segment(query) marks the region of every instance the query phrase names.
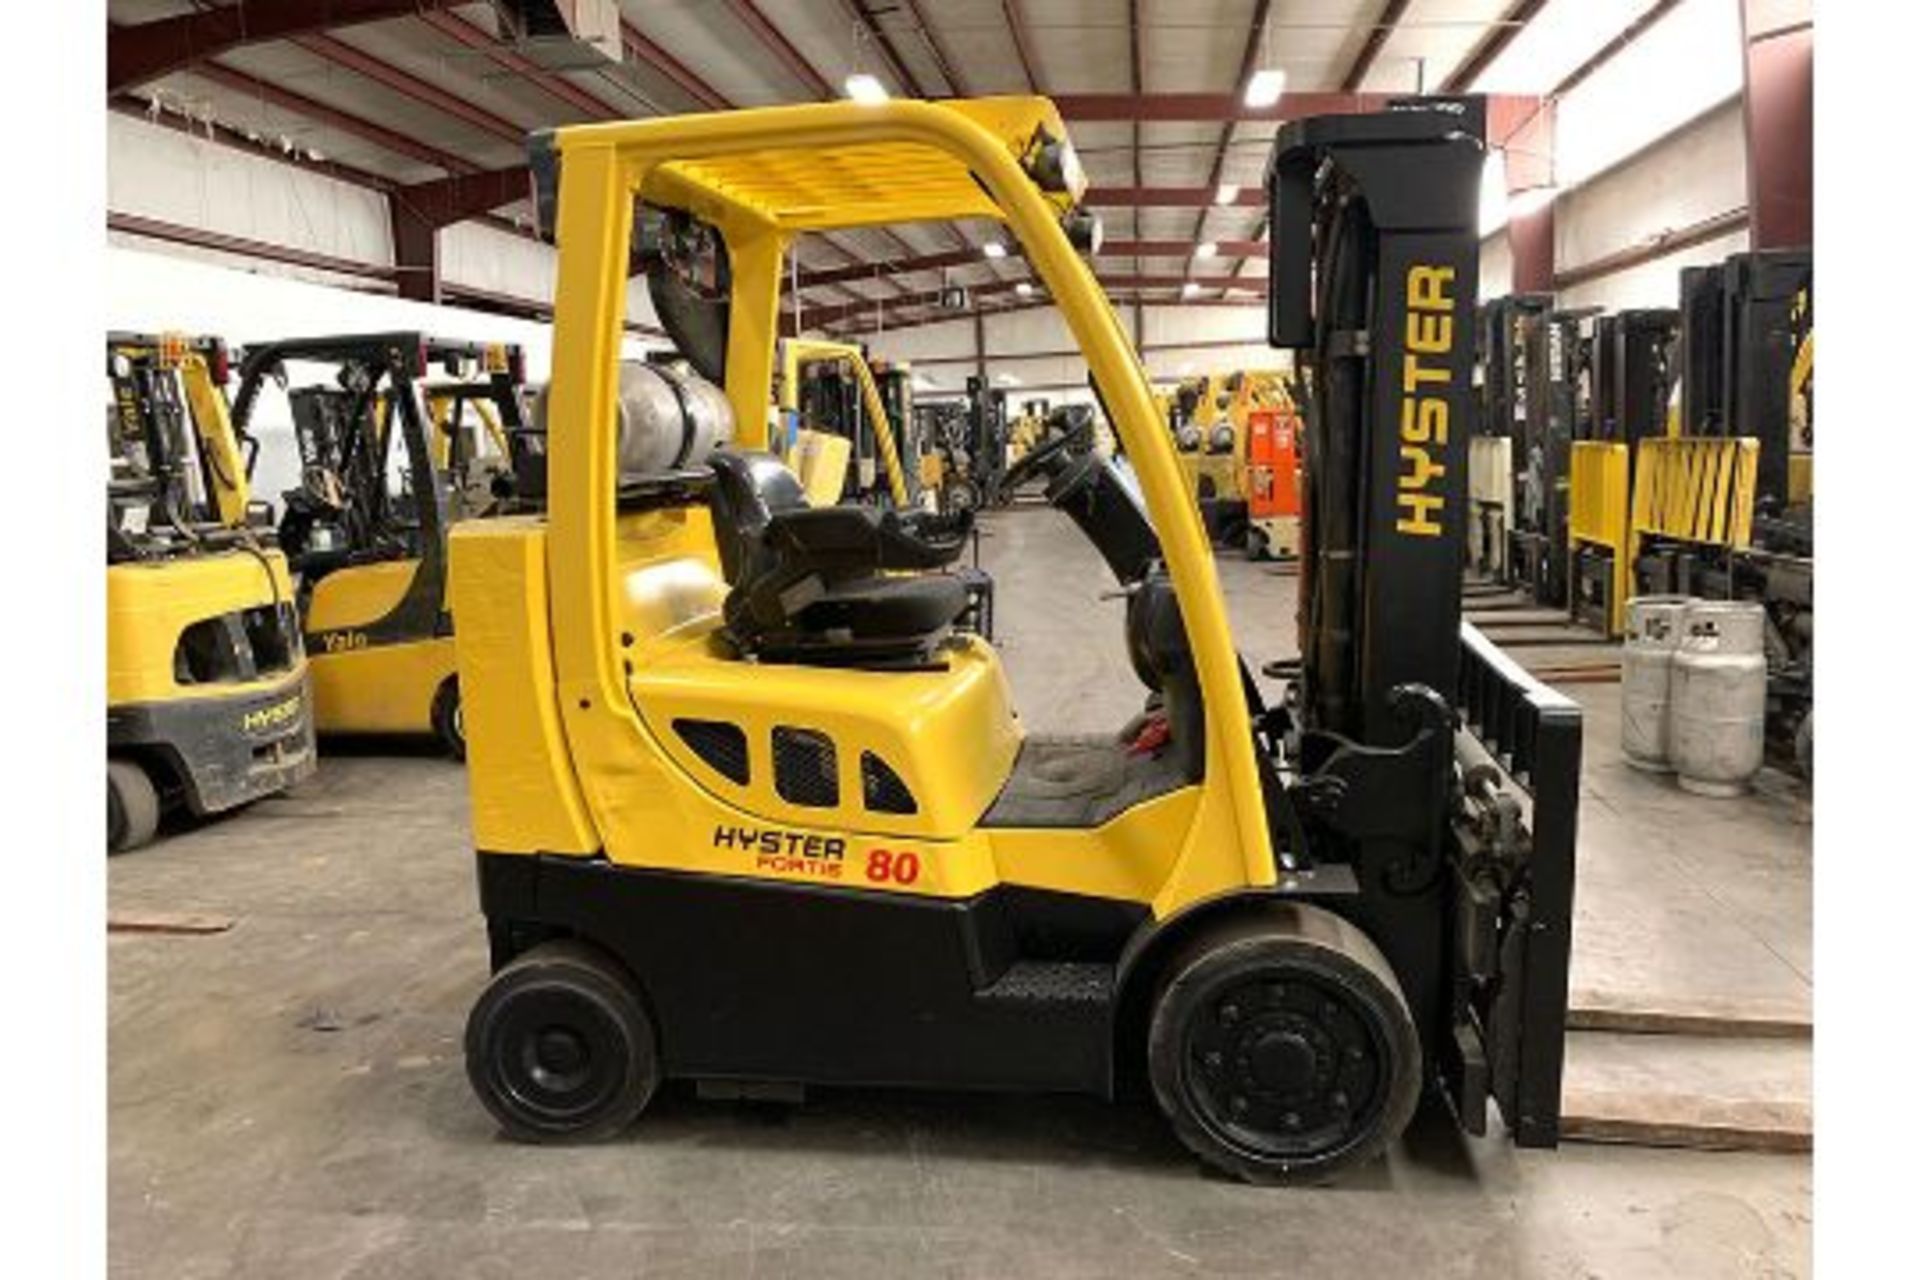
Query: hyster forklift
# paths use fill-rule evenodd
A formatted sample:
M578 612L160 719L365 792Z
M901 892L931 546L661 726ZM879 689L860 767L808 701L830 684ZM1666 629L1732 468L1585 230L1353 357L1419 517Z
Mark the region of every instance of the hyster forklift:
M316 768L307 672L286 558L253 523L243 459L225 400L229 353L219 338L113 333L106 340L110 389L107 560L107 846L116 853L151 841L165 810L179 807L197 816L220 812L286 789Z
M446 598L446 534L454 519L445 460L422 396L422 380L439 370L456 377L487 364L486 345L399 332L290 339L247 346L242 355L233 419L242 436L259 448L250 428L268 382L284 385L301 469L301 486L284 494L278 537L298 577L299 615L311 661L316 728L323 733L433 734L456 759L464 753L463 723ZM491 372L477 385L494 415L516 426L506 434L520 502L537 507L536 485L545 482L539 431L521 424L519 394L510 371Z
M495 972L467 1023L467 1068L476 1093L511 1137L539 1141L611 1136L631 1123L666 1079L716 1096L791 1096L812 1084L1114 1093L1144 1085L1200 1159L1254 1182L1319 1179L1378 1156L1429 1093L1478 1134L1491 1096L1520 1144L1554 1145L1558 1132L1580 730L1578 713L1461 623L1459 600L1484 104L1472 99L1413 102L1385 114L1299 120L1281 130L1272 166L1275 343L1296 350L1311 383L1301 657L1286 701L1266 707L1235 650L1212 556L1136 353L1075 245L1083 181L1056 108L1041 98L828 103L564 128L535 137L531 166L559 251L546 514L461 524L450 540L479 884ZM1003 220L1063 313L1110 412L1126 458L1085 450L1051 476L1050 500L1087 533L1126 593L1126 640L1151 711L1127 737L1060 738L1026 730L993 646L951 626L965 599L948 574L965 521L805 503L793 476L763 449L784 254L801 232L968 216ZM622 469L617 360L635 203L685 210L715 226L732 285L719 320L687 331L718 336L738 437L699 466L649 475Z

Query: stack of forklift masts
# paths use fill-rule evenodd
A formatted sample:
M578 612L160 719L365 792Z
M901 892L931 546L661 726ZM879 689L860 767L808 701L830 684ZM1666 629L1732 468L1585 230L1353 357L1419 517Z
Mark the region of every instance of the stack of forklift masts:
M1678 273L1679 308L1558 311L1544 294L1496 299L1482 307L1479 340L1482 395L1472 454L1474 522L1469 535L1468 570L1521 589L1537 604L1567 609L1571 618L1609 637L1622 634L1629 599L1639 594L1751 601L1765 605L1768 675L1767 738L1780 756L1811 772L1813 597L1812 523L1813 375L1812 256L1805 248L1744 252ZM1504 561L1496 530L1506 526Z

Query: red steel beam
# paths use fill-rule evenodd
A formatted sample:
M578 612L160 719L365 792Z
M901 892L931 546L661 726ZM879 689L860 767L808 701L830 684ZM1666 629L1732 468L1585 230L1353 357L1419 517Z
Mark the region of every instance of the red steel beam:
M1244 100L1245 91L1260 54L1264 29L1270 13L1270 0L1258 0L1251 19L1241 60L1234 84L1236 94ZM1218 188L1237 122L1229 121L1221 130L1205 184L1208 189ZM1203 240L1209 209L1204 206L1196 216L1193 235L1196 241Z
M240 131L216 121L211 126L212 140L232 149L285 164L383 194L391 192L397 184L382 175L331 159L314 161L297 152L288 154L271 147L263 140L249 138ZM184 119L169 112L151 113L146 102L131 94L112 96L107 103L109 109L125 116L147 120L160 126L201 138L208 137L209 127L204 121Z
M920 0L904 0L929 53L953 95L963 97L972 95L963 71L923 9Z
M628 22L622 21L622 34L624 50L628 57L646 64L664 76L681 91L703 108L713 111L728 109L734 104L707 84L695 73Z
M871 279L875 271L894 275L980 264L987 261L978 250L956 250L904 259L887 260L855 267L835 268L800 272L800 284L805 288L841 282ZM1114 240L1104 243L1098 256L1102 258L1189 258L1197 246L1192 240ZM1268 246L1264 241L1235 240L1218 242L1220 256L1239 258L1268 256ZM1018 244L1009 244L1009 255L1019 255Z
M108 90L111 94L242 47L347 26L450 7L461 0L250 0L133 25L108 28Z
M1092 187L1086 193L1080 203L1090 207L1140 207L1201 208L1214 205L1218 186L1201 187ZM1264 206L1266 199L1263 189L1255 186L1241 190L1230 203L1235 206L1249 207Z
M727 0L728 7L739 21L816 97L827 98L833 95L832 87L752 0Z
M384 150L455 173L472 171L474 166L463 159L378 123L342 110L226 65L216 60L209 60L193 66L191 73L239 93L245 94L377 146Z
M911 96L921 98L929 96L900 53L889 34L880 24L865 0L841 0L842 7L851 21L864 29L879 49L898 85Z
M519 146L524 144L529 130L336 38L321 32L295 37L292 43L325 60L353 71L407 98Z
M1516 0L1504 16L1442 83L1441 92L1450 94L1465 92L1545 6L1548 0Z
M1316 92L1286 92L1272 107L1256 108L1247 106L1240 93L1170 92L1140 95L1113 93L1063 93L1051 97L1065 120L1085 122L1280 122L1309 115L1365 112L1382 109L1392 95L1372 93Z
M108 230L122 233L356 277L392 281L396 274L395 269L386 265L354 260L131 214L110 211L107 216Z
M1383 48L1403 17L1411 0L1388 0L1381 13L1370 30L1353 63L1341 80L1342 92L1354 92L1359 90Z
M1807 21L1764 31L1757 29L1765 9L1751 0L1741 0L1744 65L1743 121L1747 140L1747 181L1753 249L1769 249L1811 246L1814 232L1814 57L1812 24Z
M1032 50L1032 43L1022 0L1002 0L1003 14L1030 92L1038 94L1046 92Z
M1563 97L1636 40L1655 24L1679 6L1681 0L1657 0L1610 41L1560 81L1548 94L1552 98Z
M421 15L424 21L437 31L465 47L479 52L494 63L591 119L609 119L621 114L607 103L559 75L549 71L516 52L493 35L456 14L429 12Z
M876 310L883 311L936 305L940 299L940 291L928 291L886 300L879 308L870 300L859 306L816 308L809 317L813 323L827 324ZM1194 280L1187 276L1104 275L1096 277L1104 290L1149 291L1179 290ZM1034 281L993 281L970 288L969 293L974 300L1018 292L1021 283L1035 284ZM1203 279L1198 282L1204 290L1217 291L1228 288L1258 296L1264 296L1266 288L1265 280L1210 283Z

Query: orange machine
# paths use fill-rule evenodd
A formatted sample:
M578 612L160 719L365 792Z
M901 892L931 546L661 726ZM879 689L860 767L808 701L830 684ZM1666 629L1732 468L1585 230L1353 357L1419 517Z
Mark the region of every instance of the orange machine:
M1291 406L1253 409L1247 414L1247 454L1248 550L1251 558L1296 557L1299 549L1298 416Z

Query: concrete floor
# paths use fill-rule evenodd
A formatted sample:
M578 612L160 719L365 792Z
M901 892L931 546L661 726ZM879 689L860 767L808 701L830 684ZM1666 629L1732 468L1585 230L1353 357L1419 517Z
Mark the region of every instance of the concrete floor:
M164 1277L1170 1275L1703 1278L1804 1276L1811 1268L1811 1165L1804 1157L1568 1145L1550 1154L1457 1137L1441 1116L1424 1112L1391 1159L1332 1189L1263 1191L1202 1174L1149 1108L1072 1099L823 1092L796 1110L698 1102L671 1090L623 1141L593 1148L531 1149L502 1142L467 1088L459 1048L466 1008L485 979L485 951L473 894L462 771L445 761L374 747L331 751L319 777L297 792L111 862L109 895L115 908L226 913L235 927L211 937L114 936L110 940L110 1261L114 1275ZM1810 812L1804 788L1769 774L1761 795L1737 802L1699 801L1620 765L1611 686L1582 686L1589 722L1574 985L1698 998L1735 996L1804 1007L1810 996ZM1099 730L1118 724L1137 701L1104 571L1063 519L1022 510L993 520L984 558L999 580L1002 647L1029 727ZM1241 648L1257 661L1291 650L1293 578L1270 567L1222 560Z

